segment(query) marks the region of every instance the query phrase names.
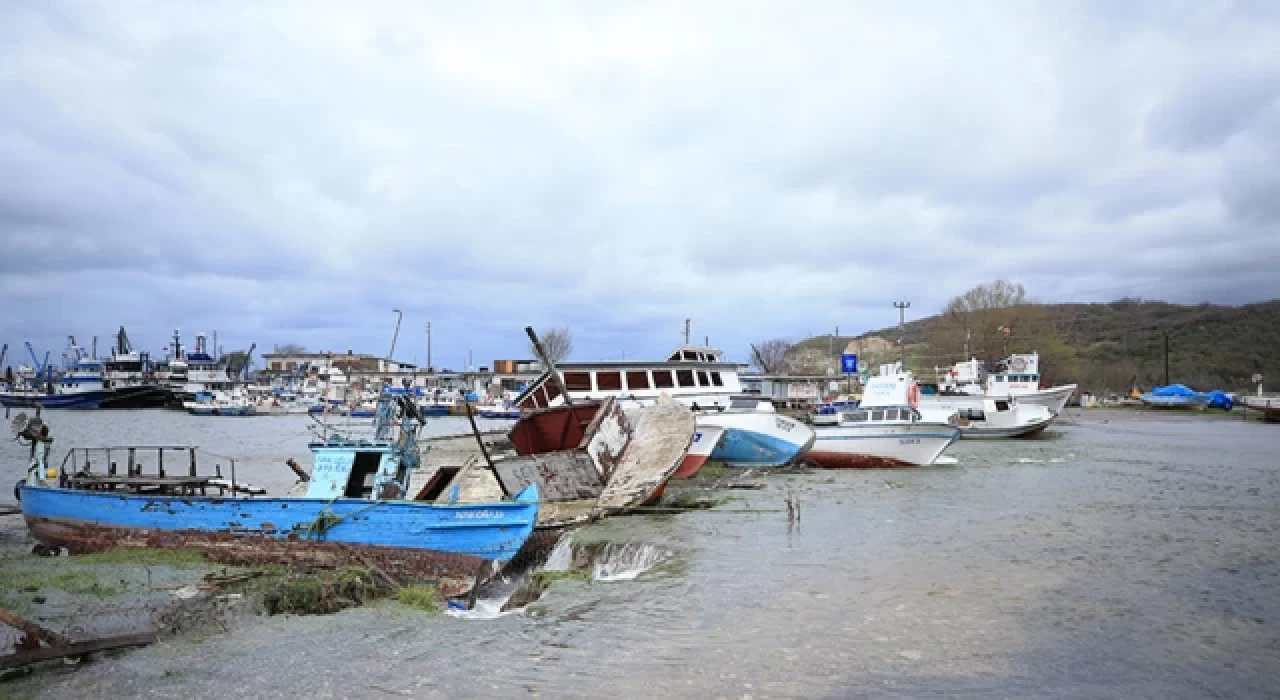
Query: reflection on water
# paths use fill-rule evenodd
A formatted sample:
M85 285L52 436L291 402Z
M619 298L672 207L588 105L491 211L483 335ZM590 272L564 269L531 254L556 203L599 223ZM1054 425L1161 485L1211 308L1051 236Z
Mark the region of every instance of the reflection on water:
M389 602L325 617L268 618L201 641L179 639L93 664L92 672L54 670L41 687L46 696L281 697L635 696L724 697L1264 697L1280 686L1280 552L1280 472L1274 456L1280 433L1276 425L1099 410L1076 416L1038 441L962 441L952 448L957 465L919 470L799 473L757 477L768 489L730 492L735 501L721 508L672 516L613 518L576 532L570 552L552 554L557 566L577 566L584 552L611 553L595 577L625 580L553 584L531 612L477 618L430 617ZM217 453L245 455L254 479L272 486L291 483L284 457L305 458L306 424L288 418L208 419L136 413L78 415L57 433L59 443L127 434L132 442L196 440ZM802 503L803 521L789 524L783 501L789 492ZM440 432L465 432L465 425L438 421ZM2 454L10 464L21 450L6 442Z

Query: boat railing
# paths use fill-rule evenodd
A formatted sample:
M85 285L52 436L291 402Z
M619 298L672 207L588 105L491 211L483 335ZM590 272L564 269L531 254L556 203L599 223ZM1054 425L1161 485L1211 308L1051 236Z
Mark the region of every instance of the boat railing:
M59 485L65 488L88 490L124 490L160 494L207 495L207 489L214 488L221 495L243 493L257 495L265 492L260 488L236 482L236 459L228 457L231 478L223 478L221 463L215 464L214 474L200 474L198 468L197 446L157 445L153 446L115 446L70 448L59 467ZM144 473L147 464L154 464L154 473ZM124 460L123 473L118 462ZM169 470L165 469L168 455Z

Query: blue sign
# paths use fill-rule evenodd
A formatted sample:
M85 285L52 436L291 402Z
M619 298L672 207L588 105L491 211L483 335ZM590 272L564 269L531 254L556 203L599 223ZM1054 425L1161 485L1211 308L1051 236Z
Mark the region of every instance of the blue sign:
M858 369L857 354L841 354L841 370L843 373L850 374L857 373Z

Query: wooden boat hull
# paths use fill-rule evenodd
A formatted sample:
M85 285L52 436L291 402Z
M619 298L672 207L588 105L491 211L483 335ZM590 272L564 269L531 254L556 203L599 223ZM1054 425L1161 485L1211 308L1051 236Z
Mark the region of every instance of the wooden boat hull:
M538 511L536 488L521 494L520 500L481 504L447 505L406 501L370 501L361 499L269 498L250 499L180 496L157 496L26 486L21 489L22 510L33 535L44 544L65 547L75 554L122 546L198 548L216 561L243 565L281 564L377 566L402 581L435 580L445 595L464 594L478 579L490 576L517 553L532 533Z

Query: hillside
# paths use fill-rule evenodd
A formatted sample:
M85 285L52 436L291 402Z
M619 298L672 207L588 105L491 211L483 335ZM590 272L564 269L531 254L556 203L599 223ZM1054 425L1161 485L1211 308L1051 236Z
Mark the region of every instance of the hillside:
M1110 303L1027 305L1037 316L1037 331L1025 336L1015 333L1008 339L1009 352L1039 351L1044 357L1046 378L1054 382L1073 381L1092 391L1126 391L1132 378L1143 388L1164 382L1164 335L1169 334L1169 378L1202 390L1216 388L1234 391L1249 390L1251 374L1261 373L1266 386L1280 387L1280 299L1236 307L1205 304L1183 305L1146 301L1124 300ZM922 378L933 378L933 369L964 358L962 341L952 342L944 329L948 322L942 315L907 322L903 333L908 349L908 366ZM795 348L826 355L828 346L834 346L838 355L850 341L874 337L897 340L897 326L834 340L824 335L801 342ZM886 361L885 353L873 353L870 362ZM1000 353L973 353L983 359L995 359ZM940 337L949 338L943 348Z

